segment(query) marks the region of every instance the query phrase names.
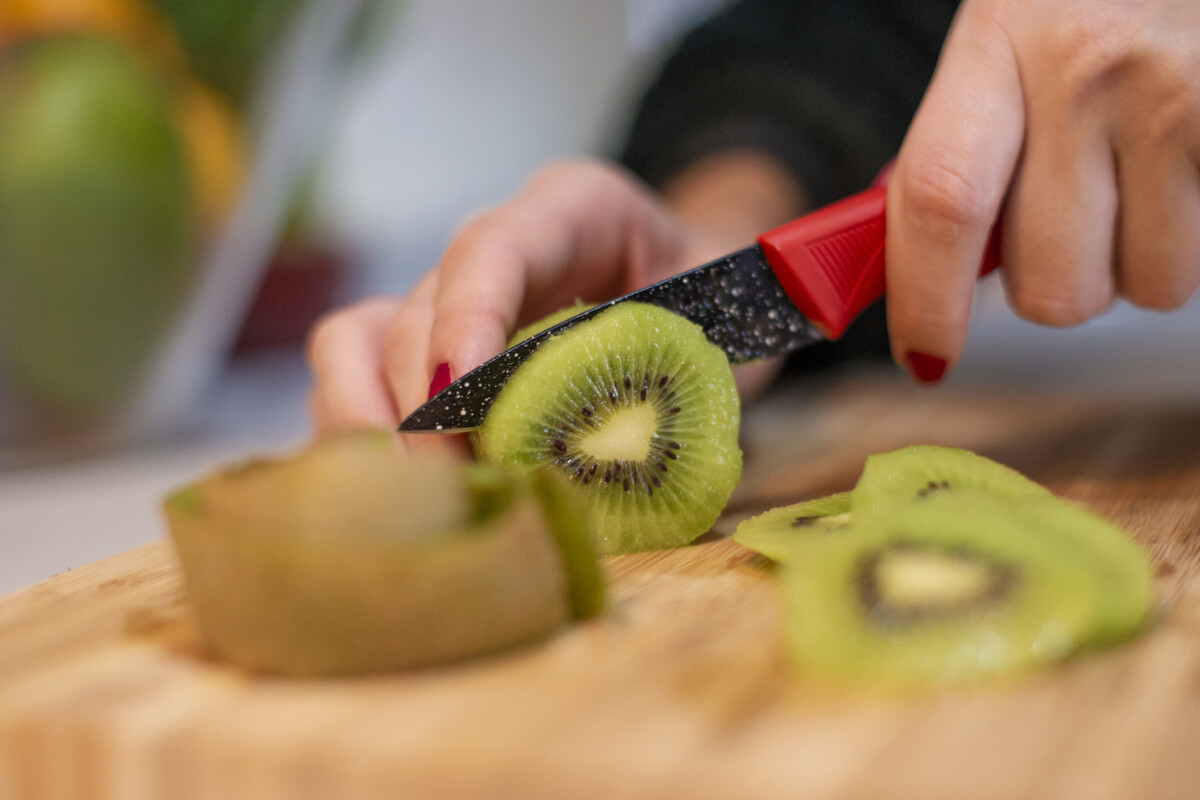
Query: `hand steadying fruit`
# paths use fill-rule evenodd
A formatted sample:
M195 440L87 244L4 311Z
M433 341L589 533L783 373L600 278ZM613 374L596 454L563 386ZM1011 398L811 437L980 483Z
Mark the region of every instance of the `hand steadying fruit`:
M310 359L317 379L310 406L319 432L365 426L392 426L425 402L440 363L456 378L502 350L513 330L578 298L596 302L622 294L721 255L800 212L802 199L782 169L758 154L731 154L699 165L681 174L663 201L618 168L598 162L570 162L542 169L514 199L465 225L437 268L426 274L407 298L374 298L330 315L317 326L310 341ZM739 370L739 387L750 392L768 381L778 365L757 363ZM445 437L407 437L439 444Z
M1001 221L1003 270L1011 305L1020 316L1051 326L1090 320L1120 295L1139 305L1167 310L1184 304L1200 282L1200 5L1191 0L965 0L955 18L932 80L903 141L888 187L888 321L893 357L921 380L935 382L957 361L965 338L976 267L992 224ZM563 164L540 172L515 199L466 225L439 265L404 299L374 299L328 317L313 333L310 352L316 379L311 408L319 432L359 425L393 425L425 400L430 386L457 377L499 351L514 328L578 297L599 302L740 246L825 197L819 188L823 156L837 160L852 143L877 150L888 137L856 129L826 142L837 118L806 128L797 104L819 115L841 97L848 112L871 112L854 101L878 95L903 111L903 82L914 70L906 63L877 65L880 86L850 82L832 96L824 83L807 81L810 67L835 86L840 73L869 73L872 52L900 52L895 30L884 31L889 48L863 46L854 65L809 63L825 41L850 42L865 35L861 19L884 20L877 3L793 3L747 0L726 13L741 35L758 23L782 62L796 53L795 94L815 101L790 105L774 119L768 106L781 91L775 63L760 57L739 89L737 66L721 60L769 49L720 47L720 25L702 31L681 60L712 44L714 70L665 71L660 83L682 97L694 88L706 97L705 76L724 76L730 108L696 105L696 114L735 117L738 103L754 101L744 138L708 129L697 157L687 162L677 150L656 196L619 170L599 163ZM744 392L763 385L777 365L765 365L740 378ZM805 148L780 144L780 132L795 134ZM887 3L894 16L912 4Z

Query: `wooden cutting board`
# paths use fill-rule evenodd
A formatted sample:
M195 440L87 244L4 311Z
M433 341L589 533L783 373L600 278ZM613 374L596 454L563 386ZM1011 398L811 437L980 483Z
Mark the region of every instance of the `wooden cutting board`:
M1172 407L1105 401L1095 396L955 384L933 392L910 387L898 376L854 375L819 390L806 386L783 392L748 413L745 428L747 467L743 485L713 533L689 548L609 559L612 613L526 650L448 668L360 679L299 681L246 674L210 659L198 637L172 552L165 542L151 544L0 599L0 799L147 800L151 798L690 798L1180 798L1200 796L1200 405ZM907 698L836 694L791 675L780 643L775 585L762 561L727 538L738 520L768 507L850 487L866 454L915 442L965 446L1009 464L1123 525L1150 548L1159 570L1162 613L1151 632L1130 646L1011 683Z

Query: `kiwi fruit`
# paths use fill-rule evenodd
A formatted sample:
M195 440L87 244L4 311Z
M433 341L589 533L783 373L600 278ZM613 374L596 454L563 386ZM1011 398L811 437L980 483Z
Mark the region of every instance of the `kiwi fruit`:
M1019 507L1037 522L1036 534L1062 550L1064 557L1078 560L1091 570L1101 588L1097 602L1099 620L1090 642L1099 646L1113 644L1124 640L1144 626L1152 611L1154 600L1153 566L1147 552L1121 529L1104 519L1074 504L1055 498L1024 498Z
M723 510L740 477L742 462L738 441L740 402L726 354L708 341L700 327L668 310L641 303L620 303L546 341L513 375L498 395L474 437L475 449L483 461L529 470L542 469L559 473L579 487L593 523L600 553L609 554L683 546L707 531Z
M560 549L568 579L568 597L572 614L575 619L585 619L599 614L604 610L605 594L603 575L597 564L597 553L587 515L580 500L577 490L560 477L549 472L537 472L532 475L531 482L534 490L550 523L550 530Z
M1014 504L1004 497L968 490L934 494L922 502L891 506L886 514L856 515L852 533L830 539L801 558L784 562L782 578L786 609L786 636L793 660L802 672L840 682L902 687L964 683L987 676L1010 675L1060 660L1097 641L1097 631L1107 629L1111 615L1103 599L1108 588L1088 559L1077 558L1045 529L1055 530L1062 521L1046 504ZM1071 522L1091 529L1089 520L1076 518Z
M576 302L541 318L532 323L517 330L508 341L507 347L511 347L553 326L565 321L594 307L596 305L577 300Z
M929 445L917 445L870 456L866 459L862 473L852 493L851 504L855 513L879 511L892 504L923 500L933 495L967 489L983 491L1013 498L1053 497L1049 490L1008 467L964 449Z
M842 492L769 510L739 523L733 537L735 541L776 561L784 561L802 554L805 546L818 539L844 531L852 524L850 492Z
M585 518L565 482L553 475L528 476L446 457L402 455L389 433L358 433L327 438L290 457L260 460L222 470L174 493L164 504L167 518L202 634L215 654L247 669L299 676L347 674L427 666L509 648L547 636L572 620L600 612L605 591Z

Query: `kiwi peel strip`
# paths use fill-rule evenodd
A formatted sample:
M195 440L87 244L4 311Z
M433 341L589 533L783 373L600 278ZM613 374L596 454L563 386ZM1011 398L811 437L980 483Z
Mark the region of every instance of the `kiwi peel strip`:
M357 433L328 438L289 458L255 461L220 471L167 497L164 507L202 634L217 654L249 669L303 676L356 673L418 667L480 655L541 639L571 621L603 611L605 588L586 519L556 476L527 477L511 471L444 458L400 458L391 433Z

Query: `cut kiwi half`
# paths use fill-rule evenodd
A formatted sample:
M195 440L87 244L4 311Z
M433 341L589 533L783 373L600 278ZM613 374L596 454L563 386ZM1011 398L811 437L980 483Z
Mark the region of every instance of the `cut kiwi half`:
M581 489L596 532L599 552L609 554L683 546L709 530L725 506L740 477L742 462L738 441L740 402L726 354L708 341L700 327L665 309L626 301L546 341L512 376L493 404L473 439L482 460L525 469L543 469L561 474Z
M850 492L842 492L776 508L742 521L736 529L733 537L735 541L776 561L782 561L801 556L805 548L815 541L844 532L852 523Z
M935 495L966 490L981 491L1015 498L1054 497L1049 490L1009 467L964 449L929 445L918 445L869 456L851 497L851 505L855 513L880 511L894 504L922 500Z
M171 495L164 507L202 634L216 655L253 670L301 676L360 673L433 665L508 648L546 636L576 618L596 613L603 605L603 584L586 524L564 483L553 476L527 476L436 455L407 456L398 452L391 434L361 433L329 437L288 458L258 460L218 472Z
M1005 498L969 490L933 495L923 502L892 506L886 514L856 515L852 531L783 564L787 642L800 671L838 682L904 687L964 683L987 676L1010 675L1060 660L1095 642L1112 617L1102 598L1107 588L1090 562L1077 557L1044 531L1060 525L1058 515L1044 504L1014 504Z

